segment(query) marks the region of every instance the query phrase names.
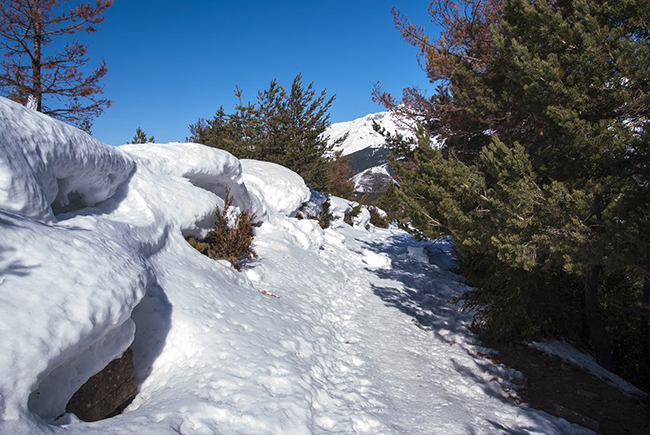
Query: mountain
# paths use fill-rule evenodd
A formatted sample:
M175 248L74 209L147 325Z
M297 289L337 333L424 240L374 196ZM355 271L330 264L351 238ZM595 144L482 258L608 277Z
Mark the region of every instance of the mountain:
M359 152L368 148L384 148L384 140L382 136L373 129L373 121L391 133L399 133L405 136L413 136L411 129L401 121L396 118L391 112L387 111L367 115L363 117L350 121L331 124L325 133L329 138L331 143L341 138L347 133L349 135L344 142L335 148L335 151L341 151L342 156L347 156Z
M335 147L335 151L340 151L342 156L346 156L350 158L349 164L354 175L352 179L355 186L355 192L362 193L368 192L377 193L386 189L393 181L387 161L389 153L382 135L375 131L373 127L373 122L392 134L398 133L406 137L414 137L413 132L405 122L398 119L389 111L370 114L351 121L332 124L324 133L329 136L329 142L333 143L346 135L346 139L339 145Z

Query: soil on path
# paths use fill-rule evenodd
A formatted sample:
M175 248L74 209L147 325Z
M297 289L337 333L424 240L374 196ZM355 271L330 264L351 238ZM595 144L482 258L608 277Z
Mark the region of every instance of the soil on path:
M526 379L526 383L518 392L520 401L528 404L534 408L539 409L590 429L597 433L607 435L650 435L650 396L638 397L628 395L616 387L576 366L562 361L557 357L523 345L491 346L498 350L498 354L488 355L492 360L522 372Z

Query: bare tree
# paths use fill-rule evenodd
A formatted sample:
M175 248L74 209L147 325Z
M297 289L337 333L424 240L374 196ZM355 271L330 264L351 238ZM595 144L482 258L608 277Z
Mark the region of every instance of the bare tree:
M107 72L106 62L102 60L101 65L88 74L81 69L87 62L87 45L72 41L50 54L46 54L44 48L61 37L80 32L96 32L96 25L104 20L103 12L113 4L113 0L96 0L94 4L84 3L73 6L66 0L1 0L0 21L0 48L4 57L0 74L0 89L4 95L23 104L28 103L37 110L51 116L74 124L88 131L94 118L100 115L111 104L110 100L98 97L103 93L103 86L98 83Z

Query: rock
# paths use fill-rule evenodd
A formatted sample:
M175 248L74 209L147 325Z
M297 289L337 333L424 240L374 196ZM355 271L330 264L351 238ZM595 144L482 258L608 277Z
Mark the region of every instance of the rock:
M600 397L596 394L587 390L579 389L575 393L582 398L589 400L594 400Z
M75 414L79 419L89 422L99 420L119 414L131 401L137 392L137 385L135 380L131 347L121 357L110 362L104 369L93 376L77 390L66 406L66 411Z
M560 405L555 403L555 414L560 417L572 423L577 424L598 433L600 426L598 422L592 419Z

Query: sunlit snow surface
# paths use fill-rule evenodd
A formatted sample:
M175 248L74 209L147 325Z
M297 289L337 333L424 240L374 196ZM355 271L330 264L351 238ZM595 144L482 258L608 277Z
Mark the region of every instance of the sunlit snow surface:
M259 162L243 162L222 151L192 144L105 146L79 131L0 98L0 375L0 434L78 433L83 434L402 434L587 433L579 427L507 400L518 374L477 356L482 349L466 328L468 321L449 300L467 289L452 272L447 245L417 242L400 230L367 227L366 212L350 227L339 220L324 232L315 221L290 218L308 193L301 179L283 167ZM69 397L87 378L132 344L139 394L122 415L103 421L85 424L62 412ZM207 232L216 206L222 206L226 185L240 208L248 208L259 218L254 245L260 258L237 272L229 264L204 257L188 245L183 236ZM338 216L350 205L337 198L332 205Z
M335 151L340 151L342 156L346 156L370 147L373 148L384 146L385 140L382 135L373 129L373 122L377 123L380 127L384 129L392 135L399 134L406 138L414 136L413 132L405 122L401 121L392 113L387 111L367 115L363 117L350 121L335 123L331 124L324 133L329 139L329 143L334 143L338 140L345 138L342 143L335 145Z

